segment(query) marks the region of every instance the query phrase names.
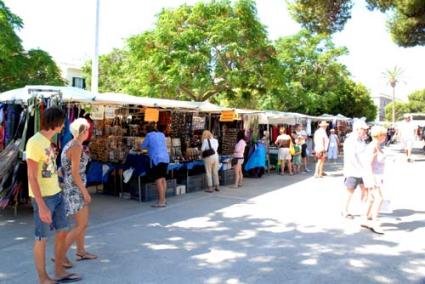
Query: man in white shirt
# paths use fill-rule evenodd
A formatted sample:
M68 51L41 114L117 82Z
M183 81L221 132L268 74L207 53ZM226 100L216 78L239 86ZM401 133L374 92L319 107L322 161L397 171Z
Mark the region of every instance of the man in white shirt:
M367 201L367 189L365 188L363 180L364 166L362 162L362 156L366 148L365 138L367 133L368 125L362 120L356 120L353 125L353 132L350 133L348 137L344 142L344 172L346 192L347 192L342 212L343 217L350 218L354 216L350 213L349 209L352 197L355 190L358 185L362 190L361 199L364 203Z
M405 114L404 117L404 121L400 126L398 130L400 135L401 143L406 155L407 159L408 162L412 162L411 156L413 145L415 138L415 131L416 129L414 125L411 121L411 117L409 114Z
M329 144L329 139L326 130L329 124L325 121L323 121L319 124L319 128L315 131L314 136L314 147L315 155L317 160L314 177L319 178L324 176L323 168L326 159L326 155Z

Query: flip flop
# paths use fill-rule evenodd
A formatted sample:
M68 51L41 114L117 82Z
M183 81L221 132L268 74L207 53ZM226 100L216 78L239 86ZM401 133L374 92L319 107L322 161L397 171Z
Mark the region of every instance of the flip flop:
M74 265L70 262L69 264L65 263L64 262L63 266L65 269L70 269L74 267ZM52 257L51 260L54 264L55 262L55 258Z
M87 252L84 254L78 254L77 252L76 257L77 255L76 261L90 260L94 260L97 259L97 256L93 254Z
M354 215L353 215L349 213L347 213L341 212L341 216L344 218L349 219L354 219Z
M381 235L384 235L385 234L383 230L379 228L371 227L370 228L370 229L373 233Z
M55 280L57 284L58 283L68 283L77 282L82 280L82 277L79 275L75 273L71 273L67 275L62 277Z
M151 206L151 207L156 208L163 208L167 206L166 204L154 204L152 205Z

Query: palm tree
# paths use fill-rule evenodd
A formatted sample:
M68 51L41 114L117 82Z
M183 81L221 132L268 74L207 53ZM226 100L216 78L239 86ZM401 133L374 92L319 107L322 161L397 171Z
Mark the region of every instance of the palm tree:
M391 69L387 69L383 74L388 83L392 88L393 89L392 100L392 120L393 128L395 125L395 89L398 83L400 83L400 78L403 72L403 71L400 67L396 66L395 66Z

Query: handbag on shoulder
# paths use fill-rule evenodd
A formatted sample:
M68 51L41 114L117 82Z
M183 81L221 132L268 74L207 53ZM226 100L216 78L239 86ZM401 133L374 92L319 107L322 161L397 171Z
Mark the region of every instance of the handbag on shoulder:
M208 138L209 149L207 149L203 151L202 152L202 157L205 158L209 157L215 154L215 151L212 149L211 144L209 139Z

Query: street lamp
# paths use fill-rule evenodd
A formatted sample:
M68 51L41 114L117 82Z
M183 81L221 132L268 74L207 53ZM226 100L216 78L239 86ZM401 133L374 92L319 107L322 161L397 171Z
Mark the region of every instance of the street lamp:
M99 35L99 12L100 0L96 0L96 8L95 29L95 44L93 56L92 60L92 64L91 85L91 90L95 95L98 94L98 78L99 74L98 57Z

